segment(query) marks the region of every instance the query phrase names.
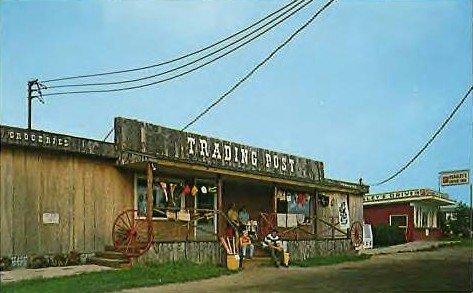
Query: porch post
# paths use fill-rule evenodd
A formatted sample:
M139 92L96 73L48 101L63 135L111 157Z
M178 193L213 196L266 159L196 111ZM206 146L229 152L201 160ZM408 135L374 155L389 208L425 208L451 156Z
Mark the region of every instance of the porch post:
M225 213L224 209L223 208L223 182L221 176L222 175L218 175L217 180L217 210L223 213ZM222 216L218 215L217 216L217 235L222 236L220 235L224 235L225 228L224 223L225 225L225 220Z
M278 187L274 186L274 189L272 201L272 212L276 214L277 212L277 188Z
M152 198L153 177L153 173L151 164L153 164L151 162L147 162L146 170L147 178L147 191L146 195L147 205L147 216L150 220L152 218L153 210L152 212L153 207Z
M318 239L318 227L317 229L318 223L317 221L318 217L318 202L319 204L318 196L318 192L315 188L314 195L315 193L315 198L313 206L313 212L314 224L313 222L314 228L314 234L316 235L316 239Z

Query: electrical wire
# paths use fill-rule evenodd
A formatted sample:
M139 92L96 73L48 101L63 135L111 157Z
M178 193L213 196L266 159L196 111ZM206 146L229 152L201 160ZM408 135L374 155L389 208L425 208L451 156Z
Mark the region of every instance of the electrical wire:
M155 64L147 66L107 72L98 73L94 74L80 75L64 77L50 79L42 81L44 83L60 81L76 79L84 78L101 76L117 74L138 71L156 67L172 63L194 55L209 49L218 45L244 32L248 30L274 15L283 10L297 1L298 0L293 0L293 1L285 5L279 9L273 12L249 26L211 45L202 48L195 51L173 59Z
M55 92L51 93L43 94L43 96L49 96L71 94L98 93L113 92L129 90L147 87L168 81L182 76L188 74L201 68L219 59L220 59L233 52L265 33L290 17L312 2L313 0L309 1L290 14L276 23L272 26L255 36L244 43L217 57L196 67L173 76L167 78L152 82L144 84L133 86L119 88L98 90L89 90L75 91Z
M49 89L58 88L78 87L95 86L101 86L123 84L146 80L150 79L170 73L189 66L207 58L218 53L231 46L245 39L269 25L285 15L305 1L306 0L299 0L296 4L288 10L274 18L262 26L256 29L232 42L199 58L193 61L186 63L182 65L160 73L139 78L117 81L108 82L90 83L69 84L48 86ZM306 5L313 1L314 0L310 0ZM246 42L245 45L249 43L250 42ZM276 24L277 26L280 22Z
M261 67L273 57L280 50L288 44L298 34L302 31L309 25L327 8L336 0L329 0L326 4L316 11L316 13L306 22L294 32L283 42L275 49L262 61L258 64L249 72L233 86L199 114L182 128L181 131L184 131L194 124L214 107L226 98L230 94L235 90L244 82L250 77Z
M396 177L409 167L427 148L434 140L440 133L453 117L461 106L466 100L473 89L473 85L469 89L454 109L449 115L446 119L436 131L424 145L406 164L395 173L384 180L377 183L371 185L373 186L378 186L388 182Z

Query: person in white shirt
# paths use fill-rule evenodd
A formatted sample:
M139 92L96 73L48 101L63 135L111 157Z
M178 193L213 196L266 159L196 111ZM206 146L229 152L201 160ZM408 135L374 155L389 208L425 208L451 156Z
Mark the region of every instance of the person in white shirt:
M280 238L276 229L273 229L264 239L263 243L262 244L263 248L267 249L270 251L271 257L276 267L279 267L283 262L284 264L284 251L281 239Z

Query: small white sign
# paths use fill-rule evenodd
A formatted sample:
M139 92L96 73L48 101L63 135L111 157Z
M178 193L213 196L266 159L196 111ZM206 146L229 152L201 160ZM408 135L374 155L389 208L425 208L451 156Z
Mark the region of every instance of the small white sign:
M59 224L59 214L57 213L43 213L43 223L46 224Z
M373 238L372 229L370 224L364 224L363 227L363 248L366 249L372 249L373 247Z

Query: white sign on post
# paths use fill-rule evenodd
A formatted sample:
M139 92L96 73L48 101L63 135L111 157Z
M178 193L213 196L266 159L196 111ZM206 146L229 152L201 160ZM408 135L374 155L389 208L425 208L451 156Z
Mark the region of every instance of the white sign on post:
M457 170L455 171L450 171L440 172L440 182L441 186L459 185L468 184L469 184L469 170Z

